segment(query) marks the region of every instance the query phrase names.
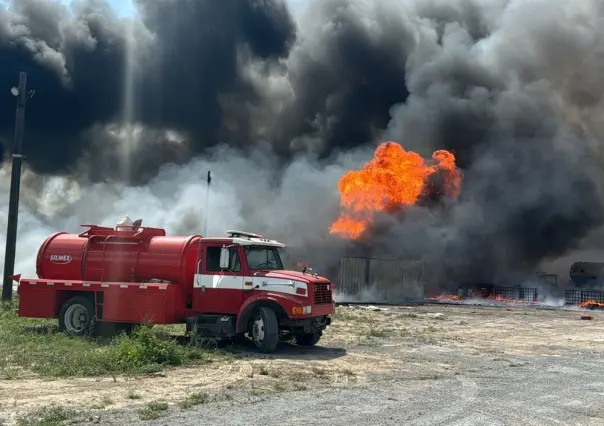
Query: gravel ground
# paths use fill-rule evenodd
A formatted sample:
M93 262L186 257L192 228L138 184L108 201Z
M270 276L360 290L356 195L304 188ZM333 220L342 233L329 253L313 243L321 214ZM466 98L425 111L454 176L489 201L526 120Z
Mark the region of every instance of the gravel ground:
M579 312L516 307L440 306L390 308L386 311L340 308L334 322L317 348L303 349L294 345L283 345L278 352L269 356L260 356L243 347L234 360L188 369L169 370L160 376L90 382L83 380L55 381L51 385L36 381L15 383L12 392L15 403L5 405L8 414L27 409L34 403L56 404L77 409L79 413L69 424L182 426L189 425L376 425L604 425L604 312L590 312L592 321L581 321ZM113 400L105 409L87 409L103 398ZM129 399L125 393L135 391L140 395L136 400ZM150 420L141 421L145 409Z
M409 380L395 373L375 376L368 385L353 389L327 389L316 391L289 392L245 403L215 403L172 414L165 418L147 422L137 421L134 413L124 412L113 417L111 424L150 425L248 425L252 424L275 425L313 424L318 425L407 425L411 426L446 425L604 425L604 378L600 373L604 368L604 361L589 353L573 353L563 357L515 358L512 362L491 360L466 354L448 352L445 357L455 356L464 357L467 371L449 378L430 378L422 380ZM445 356L433 353L432 361Z
M587 327L585 321L577 321L578 313L545 313L517 310L470 310L466 309L462 315L476 314L483 317L478 321L495 337L481 347L454 339L448 344L436 338L424 344L399 345L395 339L383 339L373 345L349 346L347 356L366 357L367 364L396 360L389 370L369 373L364 380L352 381L346 385L330 383L307 390L252 397L235 393L232 400L201 405L188 410L171 411L163 418L146 422L139 421L133 410L122 410L108 415L103 422L109 424L152 425L290 425L306 424L321 425L414 425L604 425L604 345L594 348L586 348L579 331L567 330L573 337L566 337L567 345L559 343L563 340L558 329L565 321L577 327ZM489 324L500 328L507 325L507 329L498 331L489 328ZM477 330L470 329L468 336L475 336Z

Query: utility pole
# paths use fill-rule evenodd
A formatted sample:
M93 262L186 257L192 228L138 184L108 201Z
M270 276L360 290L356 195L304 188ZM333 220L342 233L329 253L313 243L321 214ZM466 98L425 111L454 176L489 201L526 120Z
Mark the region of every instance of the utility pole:
M2 293L2 301L12 300L12 293L17 233L21 172L23 158L22 151L22 143L24 127L25 111L26 101L33 93L29 94L27 91L27 73L21 72L19 78L19 84L17 88L11 88L11 92L17 99L16 121L15 126L14 142L12 156L12 169L10 191L8 219L6 238L6 245L4 269Z

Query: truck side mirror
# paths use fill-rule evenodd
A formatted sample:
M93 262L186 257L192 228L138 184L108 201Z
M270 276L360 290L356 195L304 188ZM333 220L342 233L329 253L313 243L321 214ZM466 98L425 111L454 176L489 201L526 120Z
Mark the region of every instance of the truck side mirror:
M221 250L220 254L219 267L222 269L228 269L229 267L230 259L229 252L229 248L225 247L222 247Z

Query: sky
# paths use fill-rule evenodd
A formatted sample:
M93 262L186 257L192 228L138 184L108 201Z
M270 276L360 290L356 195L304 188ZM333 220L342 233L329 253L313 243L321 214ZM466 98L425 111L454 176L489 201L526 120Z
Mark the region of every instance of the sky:
M106 0L114 9L118 15L123 16L127 16L131 15L136 12L134 1L130 0ZM301 6L305 0L288 0L286 1L294 8L302 7ZM71 3L72 0L61 0L62 3L67 4ZM0 4L4 1L0 0Z
M122 16L126 16L130 15L135 12L134 1L130 0L106 0L114 9L118 15ZM0 7L5 5L5 7L11 3L11 0L0 0ZM68 5L73 1L71 0L60 0L62 4ZM292 3L297 3L302 0L292 0Z
M127 0L108 0L108 2L116 11L119 15L123 16L127 16L132 14L135 10L133 3L133 1ZM64 0L62 1L69 2L69 0Z

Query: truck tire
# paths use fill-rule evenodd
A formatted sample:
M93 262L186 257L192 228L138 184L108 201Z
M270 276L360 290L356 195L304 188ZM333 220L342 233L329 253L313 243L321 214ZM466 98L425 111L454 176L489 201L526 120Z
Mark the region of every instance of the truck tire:
M296 336L296 343L301 346L312 346L316 345L322 336L322 332L323 331L319 330L312 333L307 333Z
M252 319L250 336L256 347L261 353L270 353L275 350L279 341L279 330L278 321L274 311L272 309L265 307L260 307L254 315Z
M59 327L60 331L64 331L71 336L84 336L92 333L94 322L94 308L92 303L87 297L77 296L66 301L62 306L59 315Z

